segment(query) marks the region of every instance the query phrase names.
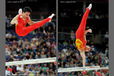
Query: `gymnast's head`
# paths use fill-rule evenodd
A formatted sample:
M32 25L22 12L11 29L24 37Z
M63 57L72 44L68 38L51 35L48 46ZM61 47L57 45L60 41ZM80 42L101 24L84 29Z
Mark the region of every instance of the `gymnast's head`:
M32 11L30 7L25 7L22 9L23 13L22 14L26 17L28 17L31 13Z

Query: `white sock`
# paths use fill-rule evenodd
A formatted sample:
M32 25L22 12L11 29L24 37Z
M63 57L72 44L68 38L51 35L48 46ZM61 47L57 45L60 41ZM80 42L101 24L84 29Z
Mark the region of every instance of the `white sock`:
M22 10L21 7L18 11L18 14L22 14Z
M92 7L92 4L89 4L88 8L89 8L90 11Z
M51 18L52 20L52 17L56 14L53 13L52 15L47 18Z

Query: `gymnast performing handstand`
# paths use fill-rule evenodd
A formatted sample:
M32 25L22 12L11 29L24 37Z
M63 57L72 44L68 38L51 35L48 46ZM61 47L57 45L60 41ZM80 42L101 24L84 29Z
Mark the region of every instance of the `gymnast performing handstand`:
M77 48L80 52L81 58L82 56L83 67L85 67L86 62L85 51L88 52L92 49L87 45L85 44L87 43L86 39L86 35L88 32L92 33L92 29L85 30L86 26L86 23L88 15L92 7L92 4L90 4L87 8L85 13L84 14L81 22L76 32L76 39L75 43Z
M42 26L46 23L51 21L51 20L54 15L55 14L53 14L47 18L41 21L35 21L37 22L32 21L31 22L30 15L32 11L30 7L24 7L23 9L19 9L18 14L19 15L16 15L11 21L12 26L14 24L16 24L16 26L15 30L17 34L17 35L21 36L25 36L32 31ZM27 22L29 25L30 26L26 26Z

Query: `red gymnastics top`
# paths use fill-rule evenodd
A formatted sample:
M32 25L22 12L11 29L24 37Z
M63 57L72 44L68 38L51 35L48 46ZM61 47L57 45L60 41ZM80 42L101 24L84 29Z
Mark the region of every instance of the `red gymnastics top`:
M17 21L18 21L18 25L17 23L15 30L17 34L22 34L22 32L24 28L25 27L26 27L27 22L28 24L29 18L28 16L24 21L22 15L19 15Z

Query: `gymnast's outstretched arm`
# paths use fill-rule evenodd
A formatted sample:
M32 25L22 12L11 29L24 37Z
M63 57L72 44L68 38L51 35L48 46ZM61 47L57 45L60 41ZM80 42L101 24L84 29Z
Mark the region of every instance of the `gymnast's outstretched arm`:
M18 15L17 15L11 20L10 24L15 25L13 24L18 24L17 19L18 19Z

